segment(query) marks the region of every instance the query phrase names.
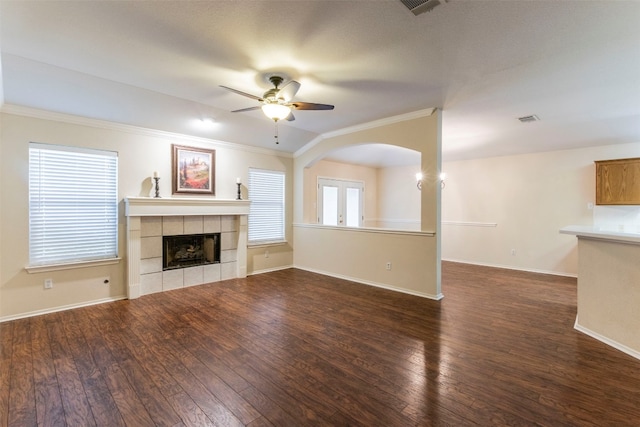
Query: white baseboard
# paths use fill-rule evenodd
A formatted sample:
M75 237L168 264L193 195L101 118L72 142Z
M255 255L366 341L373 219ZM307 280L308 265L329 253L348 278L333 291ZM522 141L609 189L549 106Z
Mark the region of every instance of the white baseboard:
M285 266L280 266L272 268L267 269L257 270L250 272L247 273L247 276L249 276L261 274L278 271L287 269L294 268L293 265L289 265Z
M505 269L535 273L553 275L557 276L566 277L577 278L577 274L570 274L562 272L534 269L519 268L511 266L496 264L485 263L473 262L467 260L447 259L442 258L442 261L446 261L465 264L475 265L488 267Z
M115 297L105 298L88 302L73 304L47 309L32 311L33 312L22 313L15 315L0 317L0 323L26 318L47 314L63 311L79 308L100 304L122 300L128 298L125 296Z
M297 266L292 266L298 269L328 276L336 278L350 281L362 284L376 287L398 292L435 300L441 300L444 296L442 293L435 295L413 291L402 288L380 283L365 280L349 276L342 275L320 270Z
M640 360L640 352L633 349L604 336L589 329L579 324L578 318L576 315L576 320L573 328L597 340L629 355L639 360Z

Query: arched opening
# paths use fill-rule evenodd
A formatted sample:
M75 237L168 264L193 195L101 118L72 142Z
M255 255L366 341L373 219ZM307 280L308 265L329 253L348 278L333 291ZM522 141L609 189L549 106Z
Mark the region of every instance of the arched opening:
M412 149L381 143L365 143L335 149L312 161L304 170L304 205L303 222L307 223L350 227L389 228L403 230L420 230L420 193L416 185L416 175L421 169L421 153Z

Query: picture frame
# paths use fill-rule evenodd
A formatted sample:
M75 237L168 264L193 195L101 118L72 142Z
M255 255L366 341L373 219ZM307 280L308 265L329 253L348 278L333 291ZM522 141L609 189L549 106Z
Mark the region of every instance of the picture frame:
M211 150L178 145L172 144L172 190L173 194L184 194L215 195L215 150Z

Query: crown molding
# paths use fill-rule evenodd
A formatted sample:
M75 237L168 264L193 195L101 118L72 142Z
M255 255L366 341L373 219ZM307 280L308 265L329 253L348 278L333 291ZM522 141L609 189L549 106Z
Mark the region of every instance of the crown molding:
M122 132L144 136L156 137L170 139L177 139L197 143L213 145L230 149L255 153L289 158L294 157L292 153L251 146L243 144L224 141L178 133L165 131L96 119L55 112L10 104L4 104L0 109L1 113L9 114L59 122Z
M415 119L423 117L429 117L435 112L437 108L433 107L404 114L390 117L369 122L325 133L320 135L293 153L293 157L296 158L303 154L324 140L338 136L354 133L360 131L366 130L396 123Z
M293 153L293 157L296 158L298 157L315 146L321 142L325 139L323 135L319 135L312 140L308 143L304 145Z

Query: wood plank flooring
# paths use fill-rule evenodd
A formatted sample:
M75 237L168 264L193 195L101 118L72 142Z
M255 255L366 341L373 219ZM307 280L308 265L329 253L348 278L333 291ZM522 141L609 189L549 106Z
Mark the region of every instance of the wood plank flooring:
M438 302L293 269L211 284L0 324L0 426L351 426L640 426L640 361L573 330L576 310L576 279L443 262L443 300Z

